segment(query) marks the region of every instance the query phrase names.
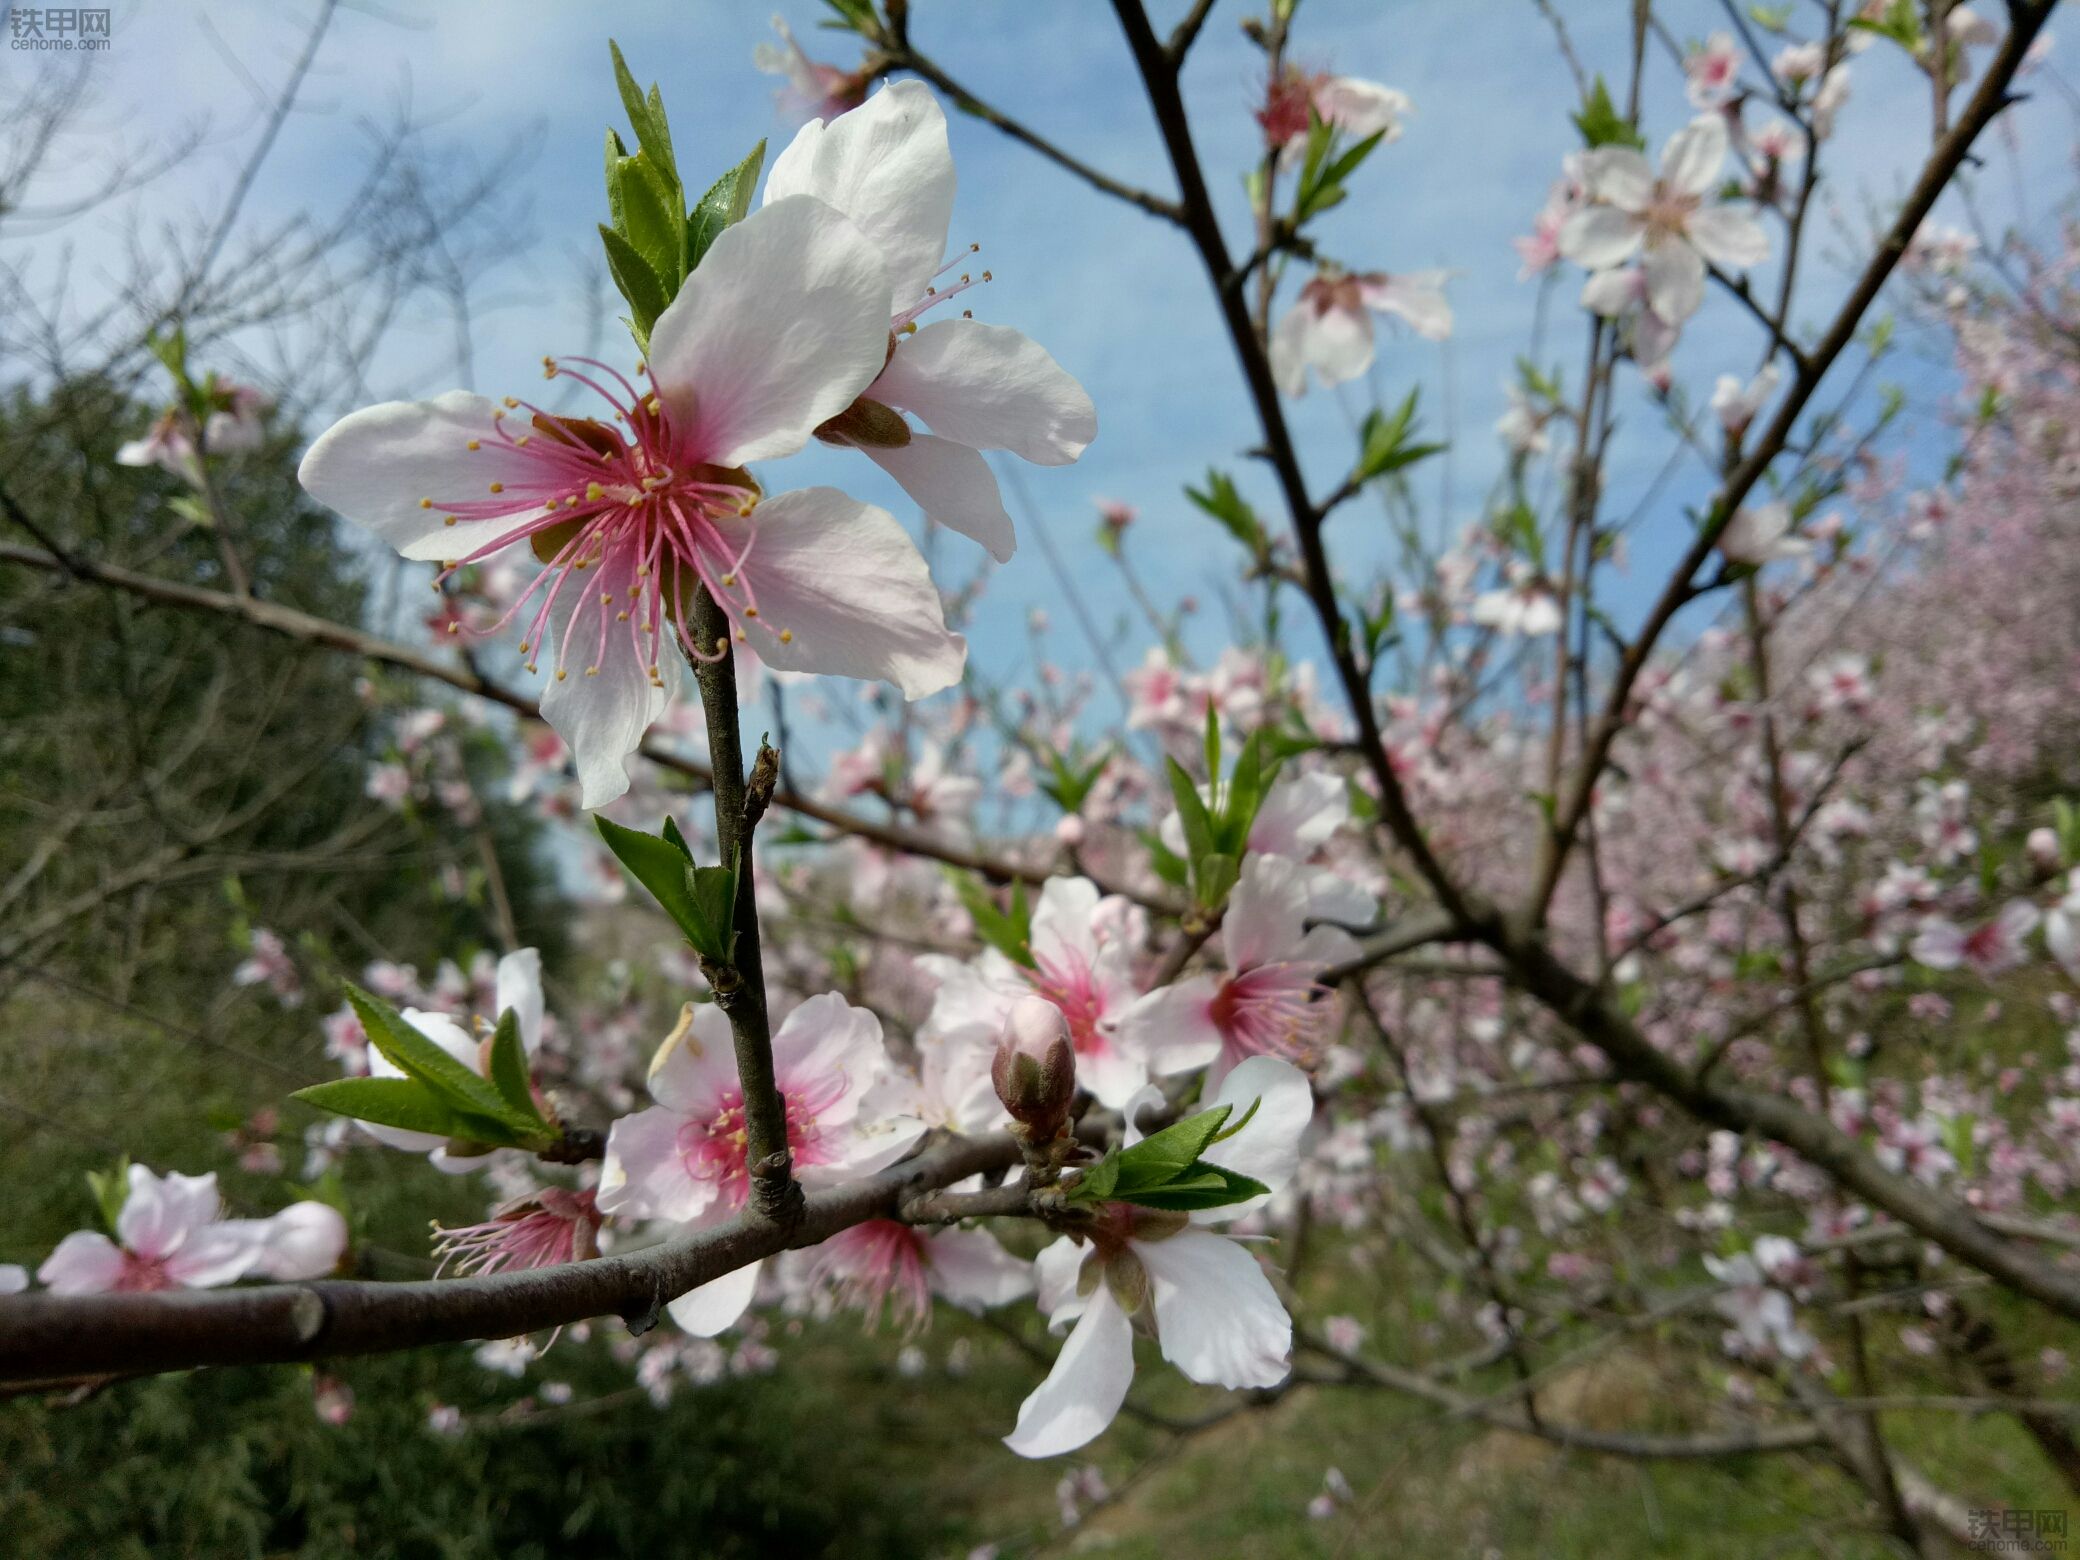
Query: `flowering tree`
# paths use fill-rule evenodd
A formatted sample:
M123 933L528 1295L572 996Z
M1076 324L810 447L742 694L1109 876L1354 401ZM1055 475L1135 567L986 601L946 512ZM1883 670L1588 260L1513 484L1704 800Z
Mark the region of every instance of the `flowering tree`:
M2080 815L2058 791L2080 644L2070 621L2075 352L2072 252L1979 245L1932 216L2006 120L2052 7L2009 0L2003 20L1942 0L1740 10L1691 44L1638 4L1629 59L1594 73L1550 14L1581 102L1551 195L1519 244L1525 277L1581 311L1578 371L1531 342L1497 431L1509 459L1476 520L1422 512L1408 474L1438 456L1412 389L1361 412L1349 464L1324 482L1304 471L1291 420L1303 397L1367 380L1386 330L1450 336L1449 277L1328 252L1318 218L1362 188L1416 106L1401 91L1307 66L1293 0L1242 23L1264 64L1246 233L1218 212L1179 87L1212 0L1158 29L1137 0L1114 6L1176 193L1131 187L962 88L920 47L903 0L830 0L858 67L813 62L792 38L763 60L806 123L767 166L763 145L713 178L614 52L629 137L609 132L603 247L637 352L543 360L557 402L457 392L354 410L311 441L298 473L310 497L433 569L432 648L310 615L254 592L228 536L221 589L100 562L6 493L9 562L343 651L510 711L511 794L570 826L603 888L659 911L642 987L553 1014L531 949L444 984L387 963L360 970L324 1030L342 1076L297 1091L331 1119L313 1133L423 1155L494 1190L483 1222L438 1236L445 1275L416 1283L334 1279L349 1231L322 1203L224 1221L209 1178L132 1169L103 1199L114 1236L72 1235L0 1309L0 1375L39 1382L525 1338L612 1316L627 1323L639 1376L775 1307L852 1306L921 1329L936 1298L972 1310L1032 1304L1062 1341L1003 1430L1010 1453L1048 1458L1093 1442L1130 1401L1137 1336L1240 1413L1308 1383L1350 1383L1615 1458L1801 1457L1839 1466L1896 1545L1927 1554L1981 1505L1890 1443L1885 1413L1964 1409L2014 1416L2055 1475L2080 1490L2080 1445L2047 1391L2080 1308L2080 1226L2059 1211L2079 1171ZM956 187L943 101L1175 231L1199 262L1257 422L1252 473L1216 468L1189 490L1266 628L1202 667L1133 571L1134 512L1107 504L1098 536L1149 620L1125 731L1100 731L1073 681L1008 692L963 668L977 598L906 520L1024 565L991 458L1072 464L1100 431L1084 387L1020 328L975 318L989 273L947 245ZM1846 280L1812 275L1823 164L1853 132L1856 72L1893 55L1927 83L1926 155L1902 196L1857 232ZM157 332L175 401L117 460L163 467L204 511L269 412L257 391L196 370L186 334ZM1652 1331L1685 1351L1668 1423L1612 1430L1553 1408L1558 1371ZM782 742L744 753L746 687L846 701L835 678L890 686L814 783ZM1869 391L1899 339L1894 310L1953 350L1949 465L1932 473L1896 440L1904 397ZM369 796L463 817L472 795L434 706L405 718ZM778 477L810 442L856 451L895 479L914 516ZM1382 1301L1396 1334L1308 1310L1308 1265L1342 1262L1423 1296ZM231 977L293 1005L317 984L281 936L259 927ZM1397 543L1379 579L1337 563L1334 529L1377 503ZM1752 346L1752 370L1686 385L1677 352L1703 334ZM1620 423L1660 440L1663 473L1621 506ZM1891 1391L1938 1358L1970 1379L1961 1393ZM2013 1055L1979 1040L2003 1005L2033 1015ZM1680 81L1688 122L1648 123L1649 84ZM1704 494L1688 515L1666 493L1679 474Z

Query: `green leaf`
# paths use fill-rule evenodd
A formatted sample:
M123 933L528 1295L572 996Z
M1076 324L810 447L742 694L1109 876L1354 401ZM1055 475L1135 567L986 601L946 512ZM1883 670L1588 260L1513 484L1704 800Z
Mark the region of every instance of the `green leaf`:
M460 1110L418 1080L364 1077L335 1080L295 1091L291 1097L333 1113L378 1125L440 1136L504 1145L519 1141L520 1135L506 1123Z
M130 1163L128 1155L118 1157L112 1170L105 1172L88 1170L85 1177L104 1225L112 1234L115 1230L118 1218L128 1198L128 1174Z
M669 180L677 180L672 148L660 96L654 85L647 102L627 65L617 42L609 40L617 86L626 112L643 152Z
M1116 1192L1113 1199L1165 1211L1192 1212L1244 1202L1267 1194L1271 1188L1258 1181L1200 1160L1175 1181L1162 1186L1129 1192Z
M1214 843L1211 820L1205 803L1188 773L1173 759L1168 759L1166 771L1187 843L1187 858L1195 863L1213 851Z
M688 867L686 871L696 923L689 937L697 951L723 964L733 962L736 937L734 919L738 876L733 869L719 866Z
M674 294L685 273L686 226L679 212L679 191L665 180L646 156L622 162L610 187L610 203L617 208L617 228L670 292Z
M1117 1186L1122 1192L1163 1186L1179 1177L1196 1162L1231 1114L1232 1106L1221 1105L1179 1121L1123 1150L1118 1157Z
M1418 392L1413 389L1391 418L1376 408L1368 413L1362 428L1360 456L1352 474L1352 481L1361 485L1414 464L1442 451L1446 446L1436 443L1412 443L1409 438L1413 432Z
M1119 1154L1115 1151L1084 1171L1070 1193L1071 1201L1102 1201L1110 1197L1119 1177Z
M671 835L655 836L614 823L602 815L595 814L595 825L609 849L691 941L700 918L689 878L690 854L670 823Z
M647 352L648 332L670 301L665 289L665 282L629 241L613 229L600 224L599 231L606 250L610 273L618 289L631 307L638 343Z
M527 1056L515 1012L509 1008L500 1017L490 1049L490 1079L500 1096L516 1115L528 1119L547 1132L548 1124L542 1117L533 1097Z
M350 984L346 988L348 998L370 1040L382 1054L410 1078L418 1079L462 1112L481 1115L525 1129L530 1123L528 1117L515 1115L494 1085L409 1025L395 1009L381 999Z
M1185 491L1189 500L1217 521L1237 540L1257 555L1266 550L1265 532L1252 507L1242 498L1230 477L1221 471L1209 467L1203 491L1188 486Z
M767 143L762 139L744 159L717 179L687 215L688 250L687 267L689 273L697 267L717 237L729 226L743 219L748 210L763 164Z
M1000 908L990 890L981 880L948 871L948 877L974 923L977 937L1021 967L1035 968L1035 959L1030 946L1030 911L1023 882L1014 883L1009 911Z
M686 861L690 864L693 858L691 849L678 827L674 818L667 814L663 822L660 833L664 840L677 848Z
M1612 145L1644 150L1646 144L1643 136L1616 109L1604 78L1599 74L1585 100L1583 108L1571 118L1590 148Z

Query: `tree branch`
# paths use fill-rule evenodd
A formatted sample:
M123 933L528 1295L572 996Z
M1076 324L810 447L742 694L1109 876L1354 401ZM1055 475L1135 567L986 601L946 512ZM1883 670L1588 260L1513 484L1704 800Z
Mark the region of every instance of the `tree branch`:
M906 1197L1017 1163L1020 1153L1007 1134L946 1140L880 1175L807 1195L801 1220L789 1228L749 1213L721 1226L684 1234L644 1250L553 1267L470 1278L398 1283L331 1281L218 1290L63 1297L39 1292L0 1299L0 1383L68 1380L106 1374L146 1374L204 1366L288 1363L341 1355L388 1352L440 1343L513 1337L607 1315L621 1316L640 1332L650 1326L664 1304L691 1289L782 1250L810 1246L869 1218L894 1217Z

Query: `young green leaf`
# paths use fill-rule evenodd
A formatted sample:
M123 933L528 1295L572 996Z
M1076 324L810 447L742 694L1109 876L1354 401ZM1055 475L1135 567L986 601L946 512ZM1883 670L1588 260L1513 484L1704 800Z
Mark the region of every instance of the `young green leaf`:
M1122 1192L1166 1185L1192 1166L1226 1121L1233 1108L1225 1104L1183 1119L1123 1150L1118 1157L1117 1185Z
M1200 1160L1172 1182L1156 1187L1114 1194L1114 1200L1170 1212L1192 1212L1240 1203L1268 1194L1270 1188L1258 1181Z
M506 1123L459 1110L417 1079L359 1077L335 1080L295 1091L291 1097L333 1113L378 1125L450 1138L504 1145L519 1141L521 1135Z
M746 215L762 169L767 143L762 139L745 158L718 178L687 215L687 269L689 273L696 268L720 233Z
M517 1015L509 1008L500 1017L491 1045L489 1069L491 1081L501 1097L516 1115L527 1119L547 1132L548 1124L542 1117L533 1095L526 1052L518 1027Z
M1617 111L1604 78L1599 73L1580 111L1571 117L1590 148L1613 145L1643 150L1646 144L1643 136Z
M665 291L665 283L629 240L610 228L600 224L599 231L606 251L610 273L618 289L630 305L639 345L647 351L648 331L671 301Z
M607 846L691 941L700 920L689 877L690 855L673 825L669 836L657 837L619 825L595 813L595 824Z
M389 1003L351 984L346 987L348 999L369 1038L380 1053L409 1077L417 1079L460 1111L510 1123L524 1129L528 1118L516 1116L494 1085L409 1025Z
M1194 863L1214 851L1213 825L1206 805L1190 775L1173 759L1169 759L1166 771L1187 843L1187 859Z

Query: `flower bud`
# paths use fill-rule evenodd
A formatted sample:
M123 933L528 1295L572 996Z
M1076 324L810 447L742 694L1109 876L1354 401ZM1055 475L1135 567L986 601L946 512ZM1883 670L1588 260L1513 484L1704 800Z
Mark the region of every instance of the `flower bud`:
M2026 851L2033 864L2047 872L2056 871L2061 864L2062 850L2058 836L2054 830L2041 826L2030 831L2026 841Z
M1065 1018L1055 1005L1037 996L1020 999L1009 1012L991 1068L992 1083L1005 1109L1035 1139L1043 1142L1057 1136L1067 1124L1069 1110L1076 1092L1075 1058Z

